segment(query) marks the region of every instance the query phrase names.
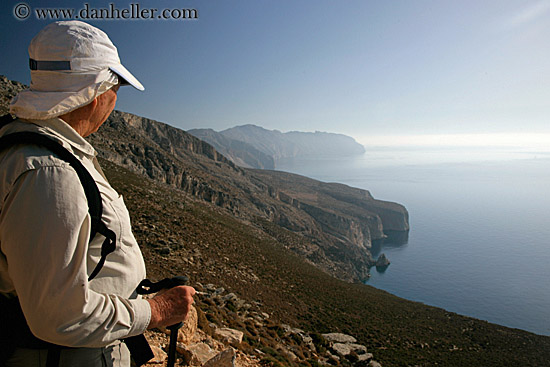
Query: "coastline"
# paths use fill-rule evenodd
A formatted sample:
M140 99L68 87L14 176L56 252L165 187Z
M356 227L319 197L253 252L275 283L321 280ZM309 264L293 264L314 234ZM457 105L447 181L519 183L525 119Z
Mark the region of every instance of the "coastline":
M435 162L413 165L381 165L381 156L392 162L413 158L406 152L384 152L379 155L366 155L353 161L325 160L321 162L299 161L279 168L303 174L324 181L338 181L350 185L369 189L375 198L390 198L405 205L410 213L411 230L406 242L373 248L373 256L384 252L392 264L381 274L373 268L367 284L402 297L510 327L526 330L542 335L550 335L549 312L546 306L550 300L550 293L545 285L545 277L550 276L545 260L549 257L545 240L550 234L543 220L549 216L548 201L544 195L550 164L548 159L522 159L523 153L513 154L514 160L506 161L502 160L445 164ZM375 162L364 162L371 157Z

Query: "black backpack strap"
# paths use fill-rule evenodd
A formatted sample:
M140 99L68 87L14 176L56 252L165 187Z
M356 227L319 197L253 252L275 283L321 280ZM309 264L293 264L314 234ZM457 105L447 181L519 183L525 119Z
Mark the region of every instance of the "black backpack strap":
M98 188L94 180L88 171L77 158L60 144L52 139L38 133L32 132L19 132L6 135L0 138L0 150L7 148L9 146L20 144L33 144L42 146L53 152L61 159L69 163L76 172L80 180L86 196L88 204L88 210L91 217L91 231L89 241L90 243L98 232L105 237L101 250L101 256L100 260L91 274L88 279L89 281L96 277L98 273L104 264L107 256L116 249L116 234L105 225L101 220L103 210L101 196Z
M10 123L14 121L16 119L10 114L5 114L7 115L0 116L0 129Z

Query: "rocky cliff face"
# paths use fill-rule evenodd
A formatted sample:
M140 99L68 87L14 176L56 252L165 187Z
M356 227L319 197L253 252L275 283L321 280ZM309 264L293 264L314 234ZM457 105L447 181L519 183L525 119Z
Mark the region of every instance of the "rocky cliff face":
M328 184L285 172L246 169L238 166L221 154L209 144L181 130L160 122L115 110L98 132L90 136L89 140L102 157L130 170L171 186L181 189L194 197L230 211L233 215L256 225L258 229L273 234L270 226L278 226L300 235L304 239L289 246L292 250L332 274L346 280L364 279L375 262L369 251L373 240L382 239L386 230L408 231L408 215L406 209L398 204L375 200L368 191L337 184ZM0 89L4 109L6 101L24 86L4 79L0 80Z
M212 145L214 148L239 166L247 168L274 169L275 165L273 157L257 149L251 145L242 141L231 139L211 129L193 129L186 132Z
M16 96L18 92L26 88L26 86L16 81L12 81L0 74L0 117L8 113L8 107L10 102L12 98Z

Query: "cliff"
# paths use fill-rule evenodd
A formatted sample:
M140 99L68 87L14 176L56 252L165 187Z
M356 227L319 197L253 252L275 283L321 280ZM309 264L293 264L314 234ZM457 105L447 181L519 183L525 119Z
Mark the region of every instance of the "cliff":
M274 169L275 165L273 157L257 149L251 145L242 141L231 139L211 129L193 129L186 132L210 144L218 151L235 163L236 165L247 168Z

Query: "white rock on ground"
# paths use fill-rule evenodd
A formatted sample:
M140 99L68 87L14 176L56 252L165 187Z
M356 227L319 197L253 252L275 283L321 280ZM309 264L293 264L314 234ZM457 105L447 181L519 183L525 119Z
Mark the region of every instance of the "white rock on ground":
M371 353L365 353L363 354L359 354L358 357L358 362L367 362L372 360L373 358L373 354Z
M343 356L347 356L350 355L352 350L349 344L339 343L334 343L332 346L332 350L338 354Z
M207 361L202 367L234 367L235 365L236 354L234 348L229 348L219 353L214 357Z
M154 345L150 347L153 352L154 356L155 357L148 362L150 364L160 364L164 363L167 358L167 353L159 347Z
M193 366L202 366L206 362L217 355L217 352L205 343L199 343L188 345L182 343L178 343L177 348L177 352L183 356L188 365Z
M351 343L349 344L348 344L352 351L353 351L358 354L358 355L367 353L367 347L363 345Z
M245 334L241 331L229 328L217 328L219 329L215 329L214 334L219 337L225 342L229 343L230 344L237 343L235 344L241 343L244 335Z
M338 333L329 333L325 334L321 334L327 341L335 343L356 343L357 341L355 337L346 334Z

